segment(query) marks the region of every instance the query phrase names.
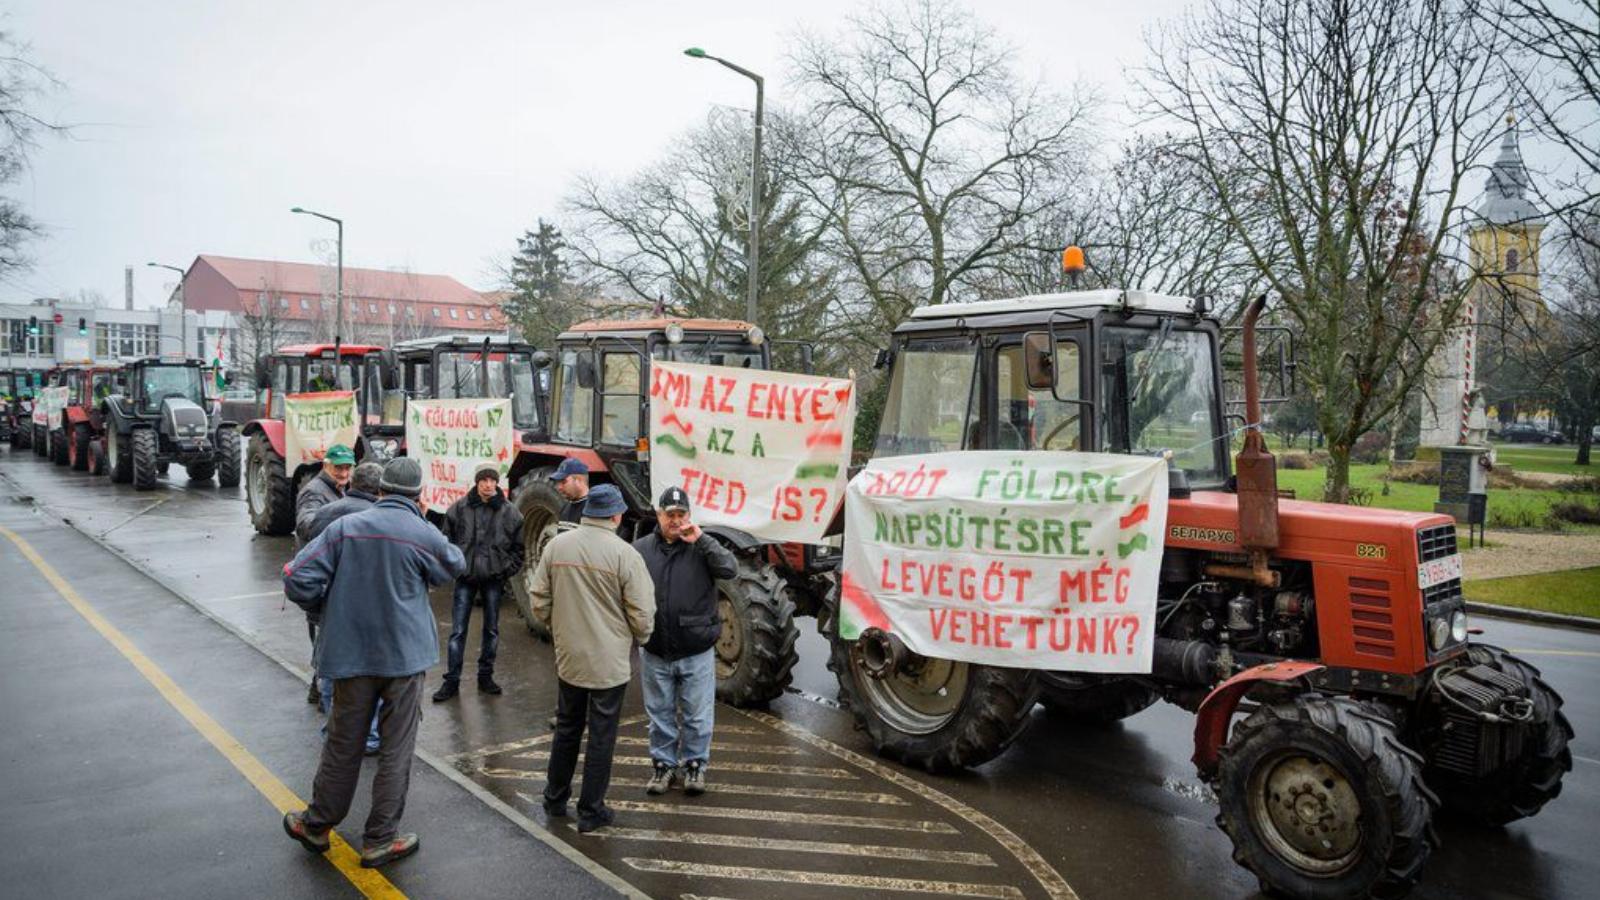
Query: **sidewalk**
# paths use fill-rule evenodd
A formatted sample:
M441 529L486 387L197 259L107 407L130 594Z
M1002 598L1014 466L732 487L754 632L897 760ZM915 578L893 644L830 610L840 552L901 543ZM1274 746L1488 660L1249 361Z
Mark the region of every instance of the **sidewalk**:
M92 541L7 495L0 498L0 524L29 545L87 607L81 613L8 536L0 535L0 718L0 760L0 844L8 894L36 897L251 896L294 897L527 897L532 884L554 897L610 897L617 892L421 761L415 762L404 828L420 833L423 848L416 856L379 871L391 885L356 884L324 857L309 854L281 833L282 796L261 790L263 780L307 798L319 753L318 716L304 701L304 686L288 672ZM339 833L358 848L371 771L368 764L355 806ZM98 614L132 646L119 651L85 616ZM204 736L192 713L210 721L237 745ZM242 759L260 766L260 777L245 778ZM185 700L199 709L181 714Z
M1490 530L1485 534L1489 547L1462 550L1466 580L1474 580L1545 573L1559 570L1600 566L1600 535Z

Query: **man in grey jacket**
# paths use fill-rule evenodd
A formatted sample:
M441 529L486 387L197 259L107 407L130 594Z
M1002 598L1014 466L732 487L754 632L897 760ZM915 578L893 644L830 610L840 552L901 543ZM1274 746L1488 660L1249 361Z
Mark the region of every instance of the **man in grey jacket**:
M329 849L328 832L347 815L356 788L368 724L381 698L379 767L373 781L371 811L365 826L361 865L370 869L410 855L420 846L417 834L398 834L398 822L403 810L420 711L424 671L438 661L437 625L429 605L428 588L451 581L465 571L465 558L421 514L414 499L421 490L422 472L416 459L400 458L387 463L380 484L380 499L371 509L335 521L284 567L284 588L290 599L309 611L319 609L323 617L315 657L317 671L334 682L333 708L309 807L304 812L287 814L282 822L287 833L313 853Z

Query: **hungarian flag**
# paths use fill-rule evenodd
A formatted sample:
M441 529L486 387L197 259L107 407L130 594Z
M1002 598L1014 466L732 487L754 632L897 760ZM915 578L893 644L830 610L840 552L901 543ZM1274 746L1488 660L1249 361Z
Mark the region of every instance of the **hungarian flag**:
M224 390L225 386L223 363L224 355L223 340L224 329L217 329L215 350L212 362L214 370L214 380L216 389L219 393Z

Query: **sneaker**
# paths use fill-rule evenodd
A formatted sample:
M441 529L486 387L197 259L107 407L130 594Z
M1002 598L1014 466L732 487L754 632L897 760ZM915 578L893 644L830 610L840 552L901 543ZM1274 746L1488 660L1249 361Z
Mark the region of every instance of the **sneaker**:
M375 847L364 848L361 853L361 868L376 868L412 855L420 848L420 840L415 833L405 833L397 836L386 844Z
M576 829L581 833L588 833L604 827L610 826L614 821L614 812L608 807L603 807L598 814L580 816Z
M675 777L675 768L657 760L654 764L653 774L646 788L646 793L650 795L658 795L665 794L669 789Z
M306 702L311 705L319 705L321 701L321 696L317 686L316 679L313 678L308 687Z
M704 763L697 761L691 761L685 768L684 789L686 794L690 796L697 796L702 794L706 791L705 770Z
M436 703L447 701L456 697L460 691L457 682L445 681L437 691L432 696L432 701Z
M327 830L319 835L314 833L306 827L303 818L303 813L290 812L283 817L283 826L286 833L301 844L308 851L314 853L326 853L331 845Z
M491 695L499 695L503 693L502 687L498 685L491 676L483 676L478 679L478 689L480 693Z

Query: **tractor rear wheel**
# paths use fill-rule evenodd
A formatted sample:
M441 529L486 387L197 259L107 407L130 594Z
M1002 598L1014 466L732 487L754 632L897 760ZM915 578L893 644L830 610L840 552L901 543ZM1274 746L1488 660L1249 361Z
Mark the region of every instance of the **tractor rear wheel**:
M293 530L295 498L292 484L285 472L284 461L273 449L264 432L251 437L246 474L246 491L248 507L253 526L259 533L269 535L287 535Z
M856 643L838 635L838 589L831 591L818 628L831 640L828 667L838 679L840 703L853 715L856 728L865 731L879 754L937 774L979 765L999 756L1026 728L1038 696L1038 679L1032 671L929 658L879 680L866 672Z
M1432 850L1431 818L1437 801L1422 781L1422 757L1401 743L1393 723L1369 706L1348 698L1304 695L1261 707L1236 726L1221 753L1215 788L1221 808L1217 821L1234 843L1234 860L1256 875L1264 892L1315 898L1396 897L1406 893L1417 881Z
M52 461L55 465L62 466L68 465L70 461L69 455L68 436L66 431L61 429L52 429L49 433L49 454Z
M71 469L79 471L87 471L89 467L90 457L91 431L88 425L79 423L73 426L71 442L68 447L69 464Z
M547 543L558 531L558 516L565 502L549 481L550 467L531 470L523 475L514 500L523 522L524 562L523 570L511 579L512 593L518 610L533 635L548 643L551 639L550 630L533 617L527 579L536 567Z
M1447 812L1476 823L1497 827L1536 814L1546 803L1560 794L1564 775L1573 768L1569 743L1575 732L1562 711L1563 699L1542 678L1539 669L1502 649L1493 645L1475 644L1467 649L1471 665L1486 665L1516 679L1527 687L1532 705L1532 718L1527 724L1520 756L1499 769L1476 779L1430 767L1428 774L1429 785L1438 793Z
M1154 689L1134 679L1059 672L1041 673L1040 703L1053 716L1084 725L1106 725L1130 717L1155 703L1161 696Z
M128 483L132 481L133 475L131 447L129 443L129 435L120 433L113 428L107 428L107 459L111 480L115 483Z
M136 489L141 491L154 489L157 483L159 444L158 436L153 429L146 428L133 430L130 436L133 482Z
M761 556L763 548L737 554L738 570L734 578L718 582L718 613L721 629L715 650L716 699L737 707L759 706L780 697L791 682L797 657L795 647L799 634L794 622L795 608L787 581Z
M15 449L27 449L31 447L31 425L24 422L18 422L13 428L10 436L11 446Z
M242 457L240 435L235 428L223 428L218 431L216 441L216 476L219 487L232 488L239 486L241 478Z

